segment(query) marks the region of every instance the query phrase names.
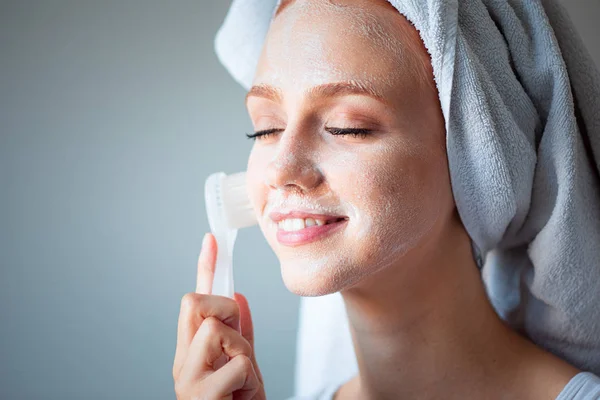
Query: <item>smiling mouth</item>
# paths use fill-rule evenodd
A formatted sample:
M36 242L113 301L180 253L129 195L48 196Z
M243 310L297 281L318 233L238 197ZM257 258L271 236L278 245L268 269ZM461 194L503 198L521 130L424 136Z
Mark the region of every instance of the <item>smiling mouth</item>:
M276 233L277 241L284 246L295 247L304 245L321 240L343 230L348 221L348 217L336 217L331 219L307 218L303 219L297 218L292 218L280 221L277 225L278 229Z
M297 232L306 229L314 227L319 227L333 224L341 222L347 220L347 217L322 218L312 218L290 218L279 221L277 225L279 231L290 232Z

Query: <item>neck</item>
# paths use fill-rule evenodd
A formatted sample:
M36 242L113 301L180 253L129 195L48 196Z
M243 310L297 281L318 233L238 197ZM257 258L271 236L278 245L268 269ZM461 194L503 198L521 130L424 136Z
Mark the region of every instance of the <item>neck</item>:
M355 382L355 392L365 399L384 398L448 398L449 393L462 394L462 398L475 398L476 385L490 386L491 371L497 371L499 363L509 362L506 349L515 341L515 335L499 319L487 299L479 271L473 261L469 239L464 230L456 224L453 232L438 235L452 240L433 240L403 257L402 264L389 267L370 277L356 286L343 292L360 373Z

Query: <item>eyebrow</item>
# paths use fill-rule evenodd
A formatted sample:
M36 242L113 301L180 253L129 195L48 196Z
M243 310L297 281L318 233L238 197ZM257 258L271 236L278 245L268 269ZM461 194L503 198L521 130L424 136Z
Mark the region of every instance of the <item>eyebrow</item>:
M328 83L312 87L305 92L310 98L323 97L336 97L350 95L361 95L373 98L385 104L389 104L388 100L380 93L374 89L371 85L354 81ZM281 90L272 86L265 84L260 84L252 87L246 95L246 104L249 97L253 96L265 98L281 104L283 97Z

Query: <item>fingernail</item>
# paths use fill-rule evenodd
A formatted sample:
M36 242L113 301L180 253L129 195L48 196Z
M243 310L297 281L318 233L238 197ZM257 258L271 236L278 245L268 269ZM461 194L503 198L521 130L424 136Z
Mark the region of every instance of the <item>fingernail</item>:
M207 246L208 238L209 234L207 233L206 232L203 238L202 245L202 250Z

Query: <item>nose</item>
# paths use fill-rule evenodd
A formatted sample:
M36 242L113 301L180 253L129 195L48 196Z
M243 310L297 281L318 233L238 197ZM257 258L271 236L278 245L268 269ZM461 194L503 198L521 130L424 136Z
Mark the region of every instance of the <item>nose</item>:
M275 189L295 189L305 193L319 186L323 179L323 176L314 159L316 154L316 150L313 145L308 139L304 139L298 136L297 132L293 133L287 131L281 133L280 139L277 145L276 153L267 166L266 183L271 187Z

